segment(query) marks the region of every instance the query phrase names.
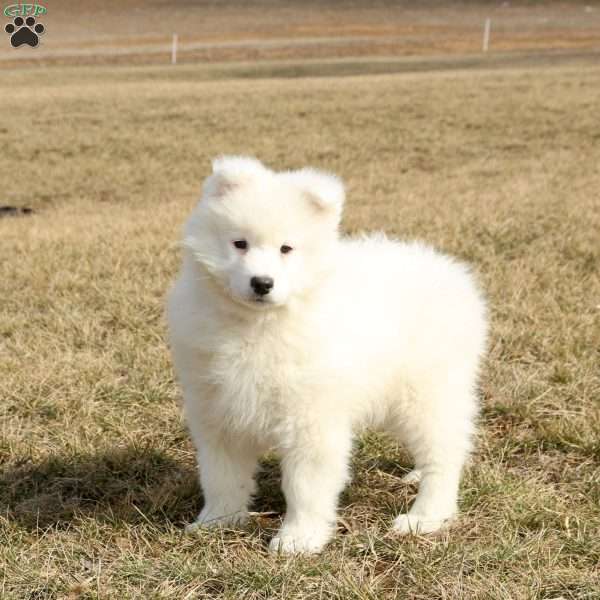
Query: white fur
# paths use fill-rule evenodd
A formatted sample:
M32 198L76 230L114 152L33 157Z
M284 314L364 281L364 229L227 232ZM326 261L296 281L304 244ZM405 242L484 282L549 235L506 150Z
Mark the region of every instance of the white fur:
M398 515L393 528L400 533L436 531L456 514L460 473L470 448L477 407L476 377L486 338L485 305L466 266L422 244L393 241L380 234L356 239L338 238L338 228L344 197L343 185L336 177L311 169L276 174L254 159L226 156L215 161L212 174L205 183L203 197L185 227L183 267L168 299L168 317L174 362L183 390L186 419L196 446L205 505L192 527L245 522L254 488L254 474L259 456L270 448L280 453L287 513L270 549L288 552L315 552L321 550L334 531L338 496L349 478L348 464L354 431L365 426L386 430L404 444L413 455L417 471L408 481L421 481L418 495L408 514ZM275 281L272 291L259 302L249 283L252 276L270 276ZM232 241L247 240L247 251L234 248ZM288 255L279 252L282 245L294 247Z

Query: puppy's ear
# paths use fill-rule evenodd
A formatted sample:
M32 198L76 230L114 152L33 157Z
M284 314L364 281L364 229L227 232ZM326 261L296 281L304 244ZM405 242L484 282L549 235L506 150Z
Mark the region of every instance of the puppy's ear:
M257 176L269 171L261 162L256 159L251 157L235 156L221 156L212 161L213 172L205 181L203 188L204 197L222 197L226 195L237 187Z
M285 178L303 191L309 201L318 212L333 219L337 225L340 221L345 199L345 189L342 180L336 175L310 168L306 168L284 174Z

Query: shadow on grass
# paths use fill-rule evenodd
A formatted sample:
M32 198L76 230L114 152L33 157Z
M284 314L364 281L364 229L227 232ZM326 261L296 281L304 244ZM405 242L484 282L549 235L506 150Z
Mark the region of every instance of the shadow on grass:
M4 467L0 472L0 511L9 520L29 530L51 527L67 527L76 519L89 517L112 524L149 522L158 527L180 526L194 519L203 503L195 468L177 461L159 449L128 447L95 454L55 455L37 463L23 460L19 466ZM285 503L279 489L280 477L278 463L268 460L263 462L258 476L259 490L253 506L253 510L281 512Z
M126 447L95 454L57 454L37 463L24 459L19 466L4 467L0 474L0 506L7 517L27 528L44 528L50 526L66 526L76 518L91 516L99 520L114 522L123 521L132 523L147 520L154 522L176 522L191 517L200 495L194 470L179 463L158 449Z
M163 450L149 447L127 447L113 449L95 454L56 454L36 463L27 458L10 466L5 465L0 471L0 512L9 520L29 530L43 529L49 527L67 527L77 519L89 517L108 524L148 522L159 528L180 527L194 519L202 507L203 501L195 467L175 459ZM341 506L365 503L386 506L386 501L382 499L378 502L373 487L386 495L386 483L373 476L382 471L398 479L408 470L403 461L385 459L385 454L365 453L359 450L352 462L354 482L342 495ZM281 474L278 460L271 456L262 460L257 475L257 492L250 510L277 516L285 513L285 501L281 489Z

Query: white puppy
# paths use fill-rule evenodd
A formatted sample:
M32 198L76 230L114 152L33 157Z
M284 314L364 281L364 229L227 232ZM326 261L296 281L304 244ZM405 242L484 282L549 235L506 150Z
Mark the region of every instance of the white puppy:
M282 459L282 484L287 506L285 519L270 548L286 552L319 552L335 530L337 498L348 480L353 433L362 426L384 429L408 447L417 465L409 480L421 479L419 494L409 512L396 517L393 527L400 534L434 532L455 515L461 469L469 452L477 408L476 378L486 339L486 310L467 267L421 244L396 242L379 235L354 239L339 238L338 230L344 199L344 187L336 176L310 169L275 173L252 158L224 157L213 162L213 173L204 183L203 197L185 227L183 266L168 301L168 316L174 364L183 389L186 419L196 446L205 505L192 527L242 523L247 517L258 459L266 450L275 449Z

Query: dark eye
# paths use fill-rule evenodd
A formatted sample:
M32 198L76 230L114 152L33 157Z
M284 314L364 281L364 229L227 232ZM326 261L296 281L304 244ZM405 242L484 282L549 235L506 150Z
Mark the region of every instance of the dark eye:
M280 251L282 254L286 254L292 251L293 249L291 246L287 245L282 245L280 249Z
M233 243L234 246L238 249L243 250L247 249L248 245L248 244L246 240L235 240Z

